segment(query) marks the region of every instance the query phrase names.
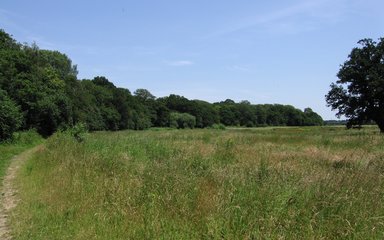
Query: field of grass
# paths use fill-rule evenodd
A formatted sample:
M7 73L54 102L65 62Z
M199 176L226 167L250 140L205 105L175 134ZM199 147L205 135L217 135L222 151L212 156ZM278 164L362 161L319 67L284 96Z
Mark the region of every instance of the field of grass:
M46 147L24 166L19 175L20 196L22 200L11 218L15 239L343 239L384 239L384 138L377 129L372 127L362 130L346 130L340 127L308 128L237 129L225 130L189 130L100 132L87 135L84 142L79 143L67 134L59 133L51 137L46 143Z
M29 148L30 148L42 142L42 138L34 131L30 131L26 132L19 132L14 134L14 139L7 142L4 142L0 144L0 180L2 180L4 176L12 158L13 157L18 154ZM0 181L0 185L1 183L3 181Z

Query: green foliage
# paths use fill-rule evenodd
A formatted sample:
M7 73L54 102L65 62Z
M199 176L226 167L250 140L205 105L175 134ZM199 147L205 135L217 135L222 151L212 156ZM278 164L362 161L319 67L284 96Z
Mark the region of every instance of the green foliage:
M322 118L310 108L306 108L304 111L304 125L307 126L320 126L324 124L324 122Z
M144 102L145 101L155 100L155 96L151 94L148 90L144 89L137 89L134 93L134 95L142 101Z
M18 130L21 125L22 121L22 115L19 108L8 96L6 92L0 89L0 142L11 138L16 130Z
M246 101L236 103L228 98L226 101L214 104L217 106L220 117L220 122L228 126L241 126L248 127L271 126L319 126L323 124L323 119L309 108L305 109L304 112L289 105L271 104L257 105L253 105Z
M0 57L3 61L0 67L2 72L0 82L2 87L21 109L24 114L23 125L23 129L36 128L43 136L48 136L58 129L59 126L69 124L71 119L71 109L70 102L65 91L67 77L72 76L76 73L74 68L72 68L70 60L63 54L46 50L41 50L35 45L30 46L26 45L17 45L11 48L5 48L0 51Z
M214 105L204 101L198 100L189 100L184 97L172 94L169 96L157 100L162 103L171 111L183 113L187 113L194 116L196 119L196 127L201 128L208 127L215 123L219 123L219 115L217 110Z
M188 128L193 129L196 125L196 117L195 117L192 115L187 113L183 113L173 112L170 115L170 127L173 128L177 128L181 129Z
M0 49L3 50L11 49L15 49L19 48L19 46L13 38L7 33L2 29L0 29Z
M134 124L132 129L139 130L143 130L148 128L151 127L151 120L148 115L147 115L145 111L140 111L140 108L139 111L134 111L133 114L133 124Z
M81 123L77 123L76 125L66 130L77 142L81 142L85 141L87 133L88 133L88 129L86 125L87 124Z
M35 145L39 143L43 140L41 135L39 135L37 131L34 129L30 129L27 131L19 132L15 132L11 141L8 143L13 144L14 144L26 146L31 146Z
M341 67L337 75L339 80L331 84L331 89L326 96L327 103L333 110L337 110L337 116L345 115L348 119L348 125L360 125L367 121L372 120L376 122L382 132L384 132L384 47L384 38L380 38L378 44L371 39L364 39L357 42L362 46L359 48L357 47L352 50L346 62Z

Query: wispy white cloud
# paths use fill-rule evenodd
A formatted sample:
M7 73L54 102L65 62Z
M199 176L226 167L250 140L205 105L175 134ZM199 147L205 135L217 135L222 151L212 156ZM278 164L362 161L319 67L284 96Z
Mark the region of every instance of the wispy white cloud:
M179 60L175 61L168 61L165 63L169 66L180 67L185 66L189 66L194 64L194 62L189 60Z
M265 28L270 29L275 28L275 31L279 31L283 33L295 33L300 31L313 30L316 22L320 22L339 21L342 17L347 7L346 6L349 1L343 0L314 0L310 1L302 1L293 5L263 14L258 14L249 17L243 18L236 22L226 25L225 27L205 36L204 38L209 38L218 37L254 28Z

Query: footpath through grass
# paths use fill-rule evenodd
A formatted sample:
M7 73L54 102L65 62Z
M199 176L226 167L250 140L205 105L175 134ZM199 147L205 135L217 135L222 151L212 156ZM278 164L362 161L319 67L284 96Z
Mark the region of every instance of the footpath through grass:
M384 235L384 139L375 128L347 131L342 128L291 128L231 130L188 130L98 133L89 134L84 142L78 143L68 135L60 133L55 135L48 140L45 148L25 165L19 176L22 199L12 219L16 239L284 239L382 239Z
M2 180L4 176L12 158L27 149L37 145L43 141L42 137L36 133L37 132L30 130L32 131L23 132L19 132L14 134L14 139L6 142L0 143L0 180Z

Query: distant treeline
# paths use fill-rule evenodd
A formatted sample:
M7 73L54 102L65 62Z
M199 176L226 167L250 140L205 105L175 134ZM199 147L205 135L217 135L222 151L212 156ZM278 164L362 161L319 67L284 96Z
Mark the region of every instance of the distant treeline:
M150 127L201 128L209 127L215 124L222 124L228 126L244 126L248 127L277 125L286 126L323 125L323 119L309 108L302 111L288 105L270 104L256 105L250 104L247 100L237 103L230 99L217 103L210 103L199 100L190 100L184 97L172 94L166 97L157 98L145 89L138 89L133 94L127 89L117 87L105 77L96 77L91 80L85 79L81 80L77 79L77 68L66 55L56 51L42 50L35 44L29 45L17 43L7 32L0 30L0 140L9 138L14 131L35 128L41 135L48 136L59 129L64 129L79 123L85 123L90 130L114 130L131 129L142 130Z
M353 124L351 121L349 124L348 120L324 120L324 125L331 126L337 126L335 125L345 126L349 129L350 128L361 128L362 126L371 125L376 125L376 123L374 121L370 120L366 120L359 124Z
M347 122L347 120L324 120L324 125L341 125L346 126Z

